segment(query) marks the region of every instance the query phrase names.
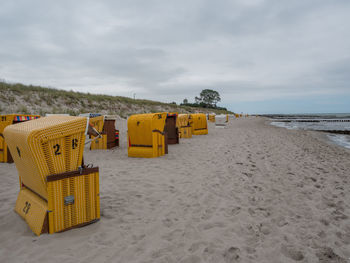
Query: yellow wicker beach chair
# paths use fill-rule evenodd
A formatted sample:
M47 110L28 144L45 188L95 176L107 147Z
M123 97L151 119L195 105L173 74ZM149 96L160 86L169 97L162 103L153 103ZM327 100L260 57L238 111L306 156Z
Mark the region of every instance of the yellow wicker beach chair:
M180 138L192 138L192 130L190 122L190 115L188 114L179 114L178 117L177 125L179 129L179 132Z
M41 116L37 115L19 114L11 114L9 115L0 115L0 162L8 163L12 163L13 161L12 157L6 143L4 139L3 133L5 128L10 125L19 123L39 118Z
M167 153L167 147L164 130L167 113L154 113L150 114L143 114L133 115L128 118L128 156L133 157L152 158L161 156Z
M89 117L89 122L90 126L94 128L100 135L101 136L95 136L91 135L91 139L92 139L90 147L90 150L95 150L110 149L119 146L119 130L116 130L115 127L116 118L111 116L98 116L94 117Z
M193 121L192 130L192 134L195 135L204 135L208 134L208 130L207 123L206 115L201 113L196 113L198 114L191 114L192 119Z
M51 116L19 124L8 126L3 133L16 165L20 179L21 187L16 204L15 211L24 218L32 230L37 235L46 232L53 233L94 222L100 218L99 185L99 172L98 167L88 168L82 165L86 126L86 118L82 117L62 116Z
M215 114L208 114L208 120L211 122L215 122Z

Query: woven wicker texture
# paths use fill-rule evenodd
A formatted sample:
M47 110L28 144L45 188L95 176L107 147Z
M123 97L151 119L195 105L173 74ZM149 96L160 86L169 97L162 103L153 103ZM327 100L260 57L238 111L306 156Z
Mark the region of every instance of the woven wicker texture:
M7 145L4 139L3 135L4 129L8 126L19 122L26 121L39 118L41 116L37 115L16 114L11 114L9 115L0 115L0 162L6 162L10 161L9 159L13 160L10 157L10 155L7 150Z
M16 165L20 177L23 183L41 196L47 199L46 181L45 180L47 175L62 173L62 172L75 171L81 165L85 138L86 119L83 117L61 116L51 116L9 126L5 128L4 135Z
M103 150L107 149L107 135L103 133L101 138L99 138L92 136L92 139L90 149L93 150Z
M100 218L100 209L99 186L99 173L98 172L85 175L77 176L51 182L48 182L48 190L49 194L48 198L49 218L49 233L51 234L57 232L98 219ZM65 204L65 198L74 196L74 200L69 204Z

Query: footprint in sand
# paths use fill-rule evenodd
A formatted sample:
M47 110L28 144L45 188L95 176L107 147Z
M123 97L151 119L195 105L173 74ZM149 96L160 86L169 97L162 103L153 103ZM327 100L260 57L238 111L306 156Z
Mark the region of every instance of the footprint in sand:
M344 244L349 245L350 243L350 233L347 233L337 232L336 235Z
M340 208L339 210L338 208L334 210L331 214L332 216L335 221L339 221L348 219L348 216L346 215L341 211L340 212Z
M277 225L278 227L282 227L288 224L288 223L284 216L280 216L271 220L272 223Z
M200 242L196 242L192 244L188 250L189 252L194 253L202 246L206 246L207 244L207 242L201 241Z
M168 188L170 193L175 193L176 191L175 187L173 186L169 186Z
M209 243L207 247L205 247L202 253L203 262L222 262L223 256L223 254L219 247L218 248L217 244L211 243Z
M323 247L325 248L321 248L316 254L316 255L318 258L320 263L333 263L331 262L338 263L347 263L348 261L335 253L332 248L328 247Z
M164 226L169 228L174 224L172 219L168 218L166 218L162 220L162 222Z
M221 209L224 210L224 216L227 217L232 217L239 214L241 211L241 207L237 206L236 207L232 207L227 209Z
M252 187L254 188L261 192L263 189L262 187L255 185Z
M314 182L318 181L317 180L317 179L313 177L310 177L308 178Z
M262 224L264 223L261 223L259 228L260 232L264 234L265 235L269 235L271 232L271 226L270 226L266 223Z
M242 174L250 178L254 175L252 173L242 172Z
M323 225L328 226L329 226L330 223L329 220L328 220L324 218L323 218L319 220Z
M240 249L236 247L231 247L225 251L223 257L224 255L224 258L225 262L230 263L239 262L241 258L240 257Z
M296 248L294 246L290 245L283 244L281 247L281 251L284 256L288 258L292 259L296 261L300 261L304 259L304 256L302 252Z

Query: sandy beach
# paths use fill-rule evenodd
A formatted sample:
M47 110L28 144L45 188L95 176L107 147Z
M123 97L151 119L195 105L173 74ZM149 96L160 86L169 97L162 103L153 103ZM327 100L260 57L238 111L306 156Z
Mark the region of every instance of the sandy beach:
M266 119L252 118L231 120L226 128L217 128L210 122L209 134L181 140L179 145L169 145L169 155L153 159L127 158L126 120L119 120L117 126L121 133L121 148L105 151L85 151L85 162L100 167L101 221L85 227L51 235L45 234L38 237L33 234L25 222L13 210L19 189L17 171L14 164L0 164L0 262L146 262L189 262L350 262L350 151L329 143L314 132L291 130L271 126Z

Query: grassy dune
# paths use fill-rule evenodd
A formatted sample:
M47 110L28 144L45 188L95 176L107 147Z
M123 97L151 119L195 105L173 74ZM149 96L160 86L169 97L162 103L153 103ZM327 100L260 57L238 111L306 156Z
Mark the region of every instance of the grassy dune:
M140 113L159 112L165 111L170 112L192 112L199 111L204 112L227 113L232 113L228 111L199 108L185 106L148 100L134 99L126 97L103 95L61 90L53 88L49 88L37 86L18 84L11 84L4 82L0 82L0 110L1 114L18 113L27 113L44 115L47 113L67 113L71 115L77 115L81 113L92 112L97 112L105 114L116 114L124 118L132 114Z

